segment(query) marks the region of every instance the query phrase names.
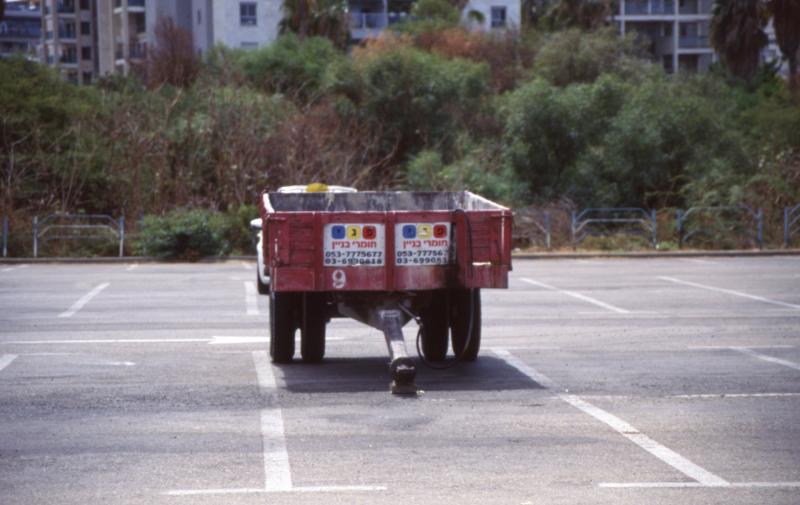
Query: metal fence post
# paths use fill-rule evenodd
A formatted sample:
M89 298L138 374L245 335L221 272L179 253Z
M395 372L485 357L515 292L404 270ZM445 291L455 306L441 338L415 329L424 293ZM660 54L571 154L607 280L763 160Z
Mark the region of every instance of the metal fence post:
M680 209L676 209L676 229L678 236L678 245L679 249L682 249L683 242L682 225L682 212Z
M651 209L652 231L652 244L654 248L657 248L657 214L655 209Z
M757 238L758 248L763 251L763 209L759 208L756 215L757 219Z
M38 216L34 216L33 221L33 257L36 258L38 257Z
M8 257L8 249L9 227L9 220L7 216L4 216L3 221L2 237L3 247L2 245L3 251L3 257Z
M577 218L576 211L572 211L571 220L571 236L572 240L573 248L575 251L577 250L576 233Z
M125 228L125 219L124 215L119 218L119 256L121 259L124 255L124 250Z
M545 210L544 215L546 234L546 248L549 249L551 248L551 224L550 213Z
M790 237L789 214L789 207L785 207L784 210L784 248L788 248L790 244Z

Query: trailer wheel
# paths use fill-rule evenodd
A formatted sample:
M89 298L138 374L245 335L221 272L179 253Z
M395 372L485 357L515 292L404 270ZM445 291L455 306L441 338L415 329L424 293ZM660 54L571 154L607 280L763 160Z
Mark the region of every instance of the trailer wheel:
M448 332L447 299L446 292L435 291L432 295L431 303L421 312L421 316L423 328L422 339L422 350L426 360L433 362L439 362L444 360L446 356L448 348Z
M316 293L305 293L303 297L303 313L301 331L301 352L302 360L307 363L318 363L324 358L325 350L325 341L327 317L324 308L324 295Z
M481 340L481 298L479 289L452 289L450 297L450 326L452 334L453 351L456 357L461 356L463 361L476 361L479 352ZM472 320L472 334L470 339L468 334L469 330L470 316ZM473 311L470 315L471 303ZM468 337L469 342L467 347Z
M273 362L278 363L288 363L292 361L294 353L294 335L296 328L296 324L294 315L294 311L297 295L293 293L277 293L271 290L270 295L270 355Z

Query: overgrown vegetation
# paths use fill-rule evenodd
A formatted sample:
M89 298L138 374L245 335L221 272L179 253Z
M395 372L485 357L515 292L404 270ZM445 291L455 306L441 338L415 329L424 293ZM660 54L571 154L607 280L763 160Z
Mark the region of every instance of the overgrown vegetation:
M255 216L258 193L287 184L320 181L369 189L473 190L514 206L554 206L560 209L596 206L677 207L744 204L764 208L768 220L778 221L782 207L800 202L800 108L782 79L763 69L745 83L720 70L704 75L669 75L650 62L639 40L621 38L606 25L605 2L561 2L545 16L538 9L522 32L489 33L460 26L448 2L421 0L415 8L417 20L344 53L341 47L340 12L309 22L298 14L281 37L272 46L249 52L218 47L200 62L173 25L160 27L160 48L143 70L145 77L111 77L92 87L78 88L60 80L51 70L24 60L0 60L0 165L2 169L2 215L11 217L13 230L36 215L59 211L125 215L134 228L139 221L149 238L140 246L150 254L194 256L248 248L246 221ZM197 231L201 243L180 245L181 227ZM292 3L293 13L317 12L323 3ZM210 213L227 216L218 224Z

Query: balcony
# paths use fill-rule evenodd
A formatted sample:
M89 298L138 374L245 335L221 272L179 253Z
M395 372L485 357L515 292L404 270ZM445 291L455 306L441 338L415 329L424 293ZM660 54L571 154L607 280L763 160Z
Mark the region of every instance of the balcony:
M387 27L388 23L387 14L383 12L371 13L356 12L350 14L350 25L352 38L356 40L361 40L365 38L376 36Z
M146 0L127 0L127 12L138 12L145 13L145 4ZM121 13L125 4L124 0L115 0L114 5L114 13Z
M139 42L137 43L131 43L130 48L130 59L135 60L141 60L147 58L147 44Z
M74 25L65 26L59 27L58 34L59 39L76 39L76 31Z
M624 2L624 11L626 15L641 16L655 15L659 16L667 15L671 15L675 13L675 4L673 0L632 0Z
M145 0L128 0L128 12L138 12L145 13Z
M384 13L350 13L350 25L351 29L384 29L387 25L387 15Z
M709 39L707 35L692 35L688 36L681 36L679 39L679 47L685 49L705 49L710 48L709 43Z
M72 1L67 1L65 2L58 2L57 7L57 11L59 14L74 15L75 13L75 3Z

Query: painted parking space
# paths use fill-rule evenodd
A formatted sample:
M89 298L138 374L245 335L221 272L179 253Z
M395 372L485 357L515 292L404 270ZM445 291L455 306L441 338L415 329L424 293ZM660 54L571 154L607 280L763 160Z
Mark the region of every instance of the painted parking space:
M774 280L796 271L795 262L722 258L711 264L681 261L516 262L509 291L484 291L483 351L478 361L442 371L420 367L416 384L424 391L414 399L390 396L382 333L352 321L334 320L328 327L327 359L321 365L272 365L267 358L267 304L246 287L255 271L238 262L203 265L142 264L131 271L124 265L37 265L0 278L0 455L0 477L5 503L264 503L395 503L400 496L415 503L701 503L794 503L800 479L800 438L794 422L800 409L800 319L796 310L738 296L661 281L658 276L697 280L699 269L710 269L700 282L794 303L785 284ZM57 303L47 303L47 318L33 300L53 278L65 291ZM108 283L70 317L56 317L98 286ZM413 322L404 331L410 344L417 333ZM520 281L524 276L548 287Z

